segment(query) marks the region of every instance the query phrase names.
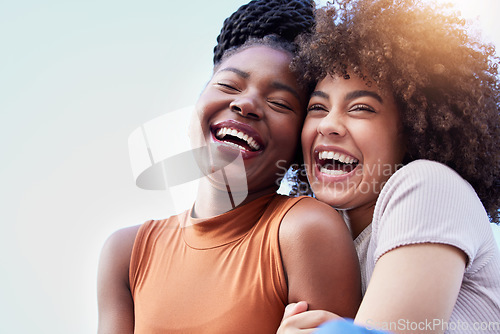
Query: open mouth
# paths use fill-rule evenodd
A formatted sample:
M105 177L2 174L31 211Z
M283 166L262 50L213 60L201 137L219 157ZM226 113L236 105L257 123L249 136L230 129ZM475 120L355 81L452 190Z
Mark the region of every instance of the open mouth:
M357 159L346 154L332 151L319 151L317 154L317 162L320 172L328 175L332 175L337 176L344 175L349 173L355 169L359 163Z
M217 140L235 148L242 150L251 152L255 152L260 151L264 146L256 139L244 131L240 129L236 129L232 127L221 127L212 130L214 135Z

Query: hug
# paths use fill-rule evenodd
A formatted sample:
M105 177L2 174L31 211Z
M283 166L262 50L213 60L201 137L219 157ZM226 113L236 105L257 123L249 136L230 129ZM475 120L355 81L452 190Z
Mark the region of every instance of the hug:
M197 162L202 173L194 205L181 214L119 230L109 237L102 251L98 279L99 333L342 333L379 329L395 333L500 333L500 254L489 224L500 222L500 86L496 50L469 32L470 26L449 7L415 0L339 0L320 8L310 1L256 0L244 5L225 21L215 50L213 73L195 105L190 133L193 148L205 147ZM297 196L277 194L279 173L292 165L285 181ZM316 328L329 320L337 320L320 329Z

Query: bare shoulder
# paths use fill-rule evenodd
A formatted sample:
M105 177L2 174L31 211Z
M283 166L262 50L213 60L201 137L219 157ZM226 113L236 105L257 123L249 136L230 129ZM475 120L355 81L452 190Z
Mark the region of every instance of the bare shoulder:
M98 288L102 282L106 286L109 280L114 284L123 284L129 289L129 283L128 279L129 271L129 266L133 247L137 233L141 225L137 225L120 229L111 234L104 243L100 256L98 272Z
M291 208L284 217L280 229L280 233L284 237L293 237L294 233L305 237L310 234L313 236L318 233L331 233L335 234L340 233L344 235L344 236L349 233L348 229L341 215L335 209L328 205L313 198L304 198Z
M109 236L102 249L99 262L97 287L99 316L98 333L119 333L124 334L129 333L133 333L134 327L134 312L133 299L130 291L129 274L129 266L133 247L137 233L141 225L137 225L118 230Z
M114 255L118 256L123 255L129 252L131 253L136 236L139 229L142 225L136 225L120 229L112 233L107 239L104 244L102 252L105 253L109 252L114 253L118 252L119 253Z
M287 212L280 225L279 238L282 260L288 284L289 302L307 301L311 309L321 309L329 311L344 317L354 317L361 299L360 279L359 266L351 235L340 214L333 208L312 198L305 198L300 201Z
M332 249L338 247L345 249L345 252L352 253L354 249L352 238L347 226L339 212L330 206L313 198L304 198L291 208L284 217L280 226L279 235L279 241L283 252L291 253L296 252L304 252L305 250L316 249L323 245L328 249Z
M111 234L104 243L100 256L99 271L99 278L104 276L111 275L117 280L124 281L128 285L129 266L133 247L137 233L141 225L137 225L120 229Z

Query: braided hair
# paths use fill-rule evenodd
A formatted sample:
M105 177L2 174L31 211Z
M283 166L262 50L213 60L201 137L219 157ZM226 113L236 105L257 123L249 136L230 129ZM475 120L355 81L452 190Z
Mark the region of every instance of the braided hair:
M311 30L314 24L314 2L310 0L253 0L241 7L223 22L223 26L217 39L217 44L214 49L214 64L218 63L226 51L244 44L249 38L261 38L265 36L273 34L291 43L300 34Z

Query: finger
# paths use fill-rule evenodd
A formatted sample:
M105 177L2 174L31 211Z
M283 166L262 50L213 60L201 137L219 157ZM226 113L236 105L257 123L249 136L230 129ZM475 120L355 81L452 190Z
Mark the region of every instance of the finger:
M287 327L286 328L281 326L280 326L277 332L277 334L310 334L316 331L317 330L316 328L312 329L302 329Z
M301 302L288 304L285 309L283 317L283 320L297 314L307 311L308 307L308 306L307 302L303 301L299 301Z
M327 311L319 310L311 310L313 311L308 311L291 316L283 320L282 327L286 328L307 329L313 329L325 322L334 319L343 319L335 314Z

